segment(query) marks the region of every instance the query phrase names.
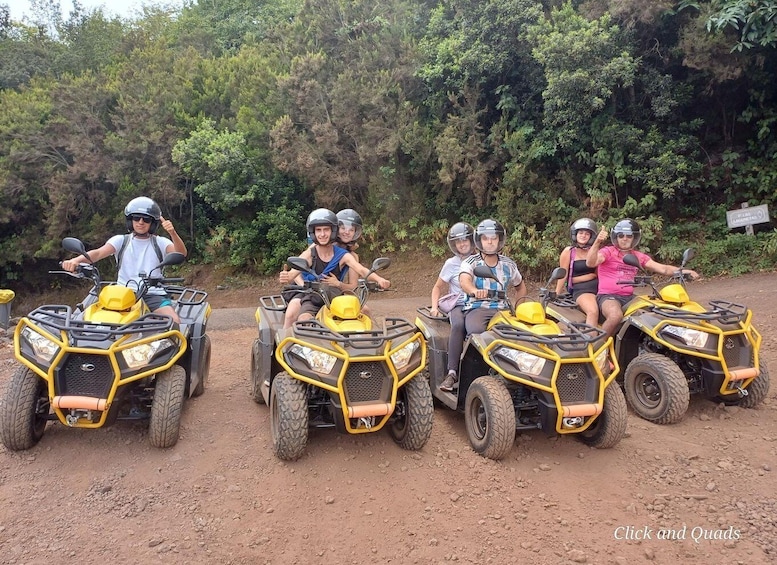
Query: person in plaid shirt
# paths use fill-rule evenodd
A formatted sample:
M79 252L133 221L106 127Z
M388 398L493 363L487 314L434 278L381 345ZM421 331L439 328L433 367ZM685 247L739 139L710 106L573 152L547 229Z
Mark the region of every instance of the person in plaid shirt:
M487 219L479 223L474 232L474 244L479 252L463 260L459 274L459 283L467 298L462 308L466 333L468 335L484 332L490 319L500 310L507 310L509 307L507 299L492 299L488 297L490 290L512 290L515 300L525 297L527 290L521 274L513 260L499 253L505 245L506 233L504 227L497 220ZM458 387L458 374L454 371L450 371L440 386L440 390L449 392ZM474 276L474 268L482 265L489 267L498 280L482 278ZM449 343L448 357L458 360L461 356L464 344L456 342L455 347Z

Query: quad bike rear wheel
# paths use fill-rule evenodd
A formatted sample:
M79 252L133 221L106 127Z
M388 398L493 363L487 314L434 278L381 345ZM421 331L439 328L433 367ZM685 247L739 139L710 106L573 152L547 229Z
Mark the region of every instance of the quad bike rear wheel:
M422 373L413 378L398 390L396 410L401 413L391 420L389 427L389 432L394 441L404 449L411 450L419 450L425 445L431 435L433 423L433 399L427 378Z
M149 426L149 441L152 446L160 448L167 448L176 444L179 438L181 418L186 386L186 371L182 366L174 365L169 369L156 375L156 383L154 389Z
M270 407L271 433L274 453L280 459L290 461L296 460L303 455L307 443L309 419L306 384L292 377L286 372L279 372L273 380L270 393Z
M485 457L496 460L504 458L513 446L516 426L514 406L509 392L504 384L500 379L489 376L482 376L473 381L468 390L465 403L465 425L469 441L476 452Z
M0 438L5 447L14 451L30 449L39 442L44 433L50 409L46 382L26 366L20 365L16 370L8 385L5 398L0 406Z
M589 428L577 435L582 442L592 447L603 449L612 448L623 438L626 432L628 416L627 402L619 386L614 382L605 389L603 411Z
M672 424L681 420L688 408L690 397L687 379L677 364L664 355L653 353L643 353L630 362L624 374L624 389L627 401L640 417L658 424Z
M209 375L209 370L211 355L211 342L209 337L207 334L202 336L202 340L200 348L198 368L200 377L198 384L195 387L192 392L192 396L196 397L200 396L204 393L207 379Z
M746 389L748 393L747 396L741 397L737 395L719 396L717 400L731 406L737 406L750 409L754 408L760 404L767 396L770 388L770 379L768 369L764 361L761 361L759 374ZM730 400L733 396L734 400Z
M260 358L262 354L260 339L257 337L254 341L252 346L251 367L251 395L254 401L259 404L264 404L264 398L261 392L262 377L260 369L261 365Z

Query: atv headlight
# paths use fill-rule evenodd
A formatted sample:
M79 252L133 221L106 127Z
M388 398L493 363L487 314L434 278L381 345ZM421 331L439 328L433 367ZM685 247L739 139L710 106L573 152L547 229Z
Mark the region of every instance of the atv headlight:
M390 355L391 360L397 370L404 368L409 362L413 353L419 348L419 343L417 340L413 340Z
M59 350L58 345L50 339L35 331L29 327L25 327L21 332L21 337L30 344L37 359L46 364L50 363Z
M609 352L608 348L604 348L595 356L595 362L598 367L602 373L606 375L611 372L611 367L609 359Z
M698 348L702 348L706 347L710 334L702 331L679 326L667 325L661 330L664 332L675 336L681 339L688 345Z
M311 369L318 373L325 374L330 374L337 360L336 357L321 351L297 344L294 344L290 349L290 353L294 354L305 361Z
M148 365L158 352L164 349L175 346L173 342L170 338L165 338L148 343L144 343L121 351L124 360L128 367L134 369Z
M522 351L506 347L500 347L495 353L510 360L518 367L521 372L533 375L540 375L544 368L547 359Z

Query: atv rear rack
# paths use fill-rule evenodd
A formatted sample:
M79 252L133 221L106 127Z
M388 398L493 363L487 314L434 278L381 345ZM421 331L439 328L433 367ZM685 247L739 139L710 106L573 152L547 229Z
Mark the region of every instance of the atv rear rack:
M294 336L304 338L323 339L340 343L348 347L363 349L373 348L388 340L395 340L404 336L413 334L417 332L417 328L406 320L399 318L386 317L383 329L378 330L338 333L326 327L317 320L308 320L295 322L293 326Z
M172 317L150 313L128 324L121 324L104 323L98 324L73 318L73 311L70 306L62 305L45 305L37 308L27 315L28 319L39 325L53 328L59 331L66 331L73 339L90 340L104 340L113 337L139 333L153 332L160 333L171 330L173 323Z
M588 324L569 321L568 325L573 332L554 335L540 335L527 330L515 327L508 324L497 324L490 330L503 339L555 346L564 351L577 351L585 349L588 345L606 337L606 332Z
M183 305L190 306L202 304L206 300L208 293L204 291L187 287L171 286L166 286L165 289L178 304Z
M264 296L260 297L260 305L267 310L272 311L283 311L287 308L287 303L282 295L273 295L269 296Z

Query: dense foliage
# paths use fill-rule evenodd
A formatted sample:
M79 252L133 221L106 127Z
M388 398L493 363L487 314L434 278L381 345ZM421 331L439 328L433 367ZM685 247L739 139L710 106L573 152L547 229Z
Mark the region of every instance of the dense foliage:
M313 207L357 208L366 220L364 257L412 249L444 255L446 227L459 219L499 218L509 229L508 251L531 277L554 265L575 217L588 216L605 226L629 215L644 225L643 249L674 262L688 245L698 248L694 266L707 275L773 268L777 254L777 233L769 223L755 226L755 237L727 227L725 212L745 204L777 206L777 53L776 2L628 0L290 0L191 2L180 11L148 7L137 19L125 20L76 7L63 18L57 0L33 0L33 16L15 22L0 2L0 286L36 285L63 255L59 241L71 234L96 247L122 228L122 206L141 193L155 198L189 244L193 261L257 273L273 272L304 243L304 218Z

